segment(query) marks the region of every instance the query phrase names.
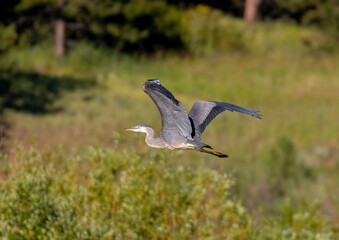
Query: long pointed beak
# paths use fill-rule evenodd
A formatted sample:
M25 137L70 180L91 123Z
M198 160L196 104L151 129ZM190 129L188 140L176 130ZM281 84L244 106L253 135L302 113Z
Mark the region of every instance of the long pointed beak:
M135 131L136 127L132 127L128 128L124 128L124 130L129 131Z

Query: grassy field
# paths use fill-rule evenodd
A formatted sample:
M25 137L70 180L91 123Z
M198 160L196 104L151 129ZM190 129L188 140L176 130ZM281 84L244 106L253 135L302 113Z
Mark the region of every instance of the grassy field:
M59 225L53 225L54 232L64 231L66 219L71 220L70 232L77 232L91 237L122 238L156 238L166 233L165 238L206 238L210 236L232 239L335 239L339 218L339 176L339 130L337 104L339 100L339 52L327 52L316 44L305 41L321 34L291 26L263 26L248 35L250 44L242 51L223 51L194 55L160 54L156 56L133 56L121 55L85 44L80 45L60 63L53 59L53 48L48 44L26 49L14 50L1 57L2 68L0 75L2 86L11 86L2 101L5 107L2 114L1 165L2 191L9 199L2 198L3 204L15 200L19 209L23 200L16 198L19 186L28 191L37 191L30 201L47 196L42 204L54 205ZM160 131L160 116L154 104L142 90L142 84L149 78L158 78L183 104L188 111L196 100L217 100L259 110L264 115L262 120L232 112L225 112L215 119L203 135L202 141L229 155L229 159L219 159L198 152L182 151L173 152L148 148L144 142L144 136L123 131L124 127L145 123ZM135 181L145 181L150 188L172 187L163 197L163 205L159 205L157 193L147 195L151 206L161 208L162 216L154 216L151 210L136 209L138 202L129 191L123 192L120 200L111 201L107 196L116 197L115 191L132 186ZM13 226L21 226L23 219L8 223L12 213L5 212L1 207L0 227L4 228L0 236L17 236ZM189 192L194 192L194 187L204 189L186 205L176 204L166 195L179 194L181 184ZM224 213L225 196L214 196L215 190L224 187L234 206ZM108 182L116 181L109 171L118 171L119 177L132 174L129 179L122 180L120 185L109 186ZM70 214L53 200L55 195L69 203ZM125 200L131 205L127 212L116 212ZM228 220L219 228L211 227L230 215L233 220ZM39 218L30 224L46 227L45 222ZM109 212L115 203L117 208L111 215L101 215L97 212ZM156 222L136 228L145 218ZM177 226L189 224L191 218L193 227L184 230ZM149 178L140 173L141 169L152 172ZM138 185L133 191L149 191ZM170 208L178 219L170 219ZM23 210L19 215L28 216L31 212ZM212 212L205 210L210 200ZM120 223L113 228L107 221ZM321 215L331 220L328 225ZM206 181L198 182L203 176L207 176ZM191 208L193 216L184 211ZM124 219L118 222L113 216ZM129 214L136 212L135 219ZM200 211L202 215L193 215Z

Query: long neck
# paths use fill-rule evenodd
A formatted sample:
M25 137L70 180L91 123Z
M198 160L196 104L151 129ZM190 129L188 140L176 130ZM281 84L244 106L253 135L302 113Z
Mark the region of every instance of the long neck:
M168 144L161 138L155 138L154 135L154 130L152 128L148 127L146 129L146 136L145 141L149 146L157 148L167 148Z

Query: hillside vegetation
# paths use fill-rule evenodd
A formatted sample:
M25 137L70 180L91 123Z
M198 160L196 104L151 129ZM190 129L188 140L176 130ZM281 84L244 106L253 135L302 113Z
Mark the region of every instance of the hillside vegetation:
M37 239L45 236L49 239L274 239L338 239L339 207L338 173L339 163L338 155L339 129L337 108L339 85L339 56L334 44L317 30L278 23L264 23L246 32L239 21L223 17L221 23L239 27L239 41L232 40L233 33L215 32L205 39L197 32L190 38L198 51L182 55L162 51L150 56L135 56L119 54L111 50L96 47L86 42L79 44L60 62L54 59L52 45L47 43L28 48L14 48L0 56L1 149L0 162L0 236L5 239ZM149 78L156 78L178 98L188 110L196 100L216 100L260 110L263 115L263 120L233 112L225 112L214 120L203 135L202 141L229 155L228 159L219 159L209 155L191 151L171 151L147 148L143 135L124 132L123 128L145 123L160 131L160 115L154 104L142 90L142 84ZM228 36L225 42L218 42L221 36Z
M212 170L179 166L175 167L168 165L174 155L168 156L161 154L137 154L132 151L117 152L116 150L106 150L91 148L82 156L65 157L58 151L41 154L33 150L27 151L17 148L14 156L9 163L2 157L1 175L2 179L0 201L0 236L5 239L155 239L302 239L336 239L336 230L328 225L326 219L317 215L315 206L296 211L287 204L281 217L271 221L266 219L264 224L259 227L253 221L246 210L230 192L234 180L225 174L220 174Z

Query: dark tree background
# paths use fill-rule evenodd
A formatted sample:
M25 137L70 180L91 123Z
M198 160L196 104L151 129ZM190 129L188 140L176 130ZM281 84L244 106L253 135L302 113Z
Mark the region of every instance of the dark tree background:
M127 52L152 52L162 49L185 49L184 37L187 26L187 11L201 4L221 11L226 14L241 18L249 25L259 21L273 20L278 21L293 21L299 24L316 26L338 38L339 26L339 8L338 1L334 0L230 0L223 1L213 0L200 0L196 1L184 0L95 0L91 1L81 0L2 0L0 4L0 52L10 48L11 46L18 45L36 44L46 40L55 41L55 53L60 59L65 54L65 48L70 48L79 41L85 40L99 46L104 46Z

